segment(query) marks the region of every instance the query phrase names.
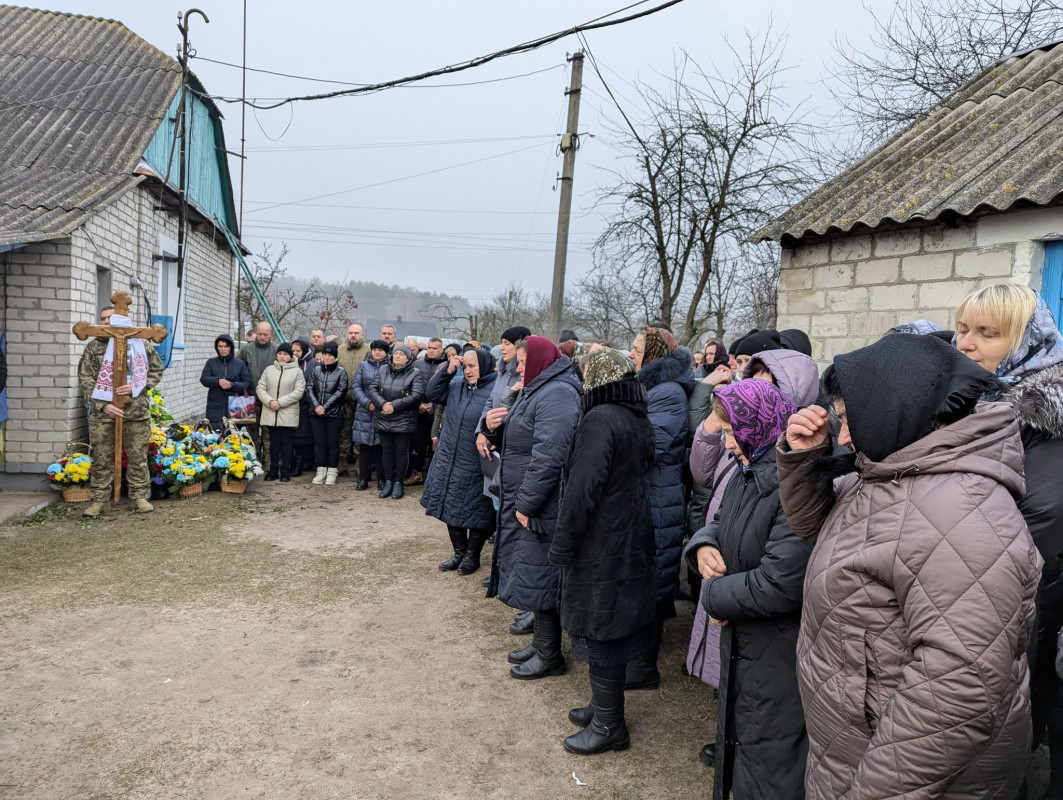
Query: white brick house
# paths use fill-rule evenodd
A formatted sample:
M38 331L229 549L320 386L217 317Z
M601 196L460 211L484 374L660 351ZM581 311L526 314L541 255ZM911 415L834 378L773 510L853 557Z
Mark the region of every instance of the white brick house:
M137 325L167 317L173 334L158 350L167 366L161 386L171 410L180 419L201 415L207 394L197 379L218 333L231 332L235 301L236 261L223 229L236 231L231 189L217 108L190 92L184 101L195 120L189 146L189 194L191 205L186 260L179 287L177 269L176 158L164 185L179 100L180 73L176 62L115 21L0 6L0 332L6 334L8 372L5 453L0 473L41 473L69 440L86 441L87 419L77 384L77 366L84 345L70 331L77 319L95 320L113 291L126 290L135 298L131 311Z
M828 364L835 355L876 341L893 325L923 317L951 330L957 305L968 292L985 284L1011 280L1041 291L1059 320L1063 286L1063 120L1053 109L1063 108L1063 47L1051 45L1008 58L973 80L924 118L823 186L757 234L757 238L779 241L782 249L777 328L801 328L811 335L816 360Z

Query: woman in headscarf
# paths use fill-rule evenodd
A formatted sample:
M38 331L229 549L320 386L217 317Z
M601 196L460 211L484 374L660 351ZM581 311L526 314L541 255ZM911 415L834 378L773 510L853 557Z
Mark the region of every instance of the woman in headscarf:
M292 477L299 477L306 471L315 470L313 434L310 421L311 411L309 398L305 390L299 404L299 423L293 434L293 466ZM298 364L304 377L304 383L308 386L317 363L308 337L297 337L291 342L293 361Z
M569 359L547 338L528 335L517 346L518 373L522 376L523 389L510 410L500 406L486 413L485 426L503 456L500 465L500 507L488 597L496 596L510 607L534 612L533 644L509 654L512 677L525 681L564 673L567 666L561 652L561 628L557 606L560 572L547 558L558 515L562 466L574 433L579 414L581 384Z
M352 429L352 442L360 447L359 477L356 487L357 492L368 489L370 476L375 469L377 475L378 491L383 489L385 481L381 446L373 421L373 414L377 409L370 397L370 390L380 368L388 360L389 348L385 340L374 340L370 345L370 354L359 366L355 373L351 389L351 393L355 400L355 413Z
M495 526L495 513L491 500L483 494L480 457L475 445L475 436L484 406L497 379L494 357L481 350L470 350L461 357L452 356L428 382L426 401L445 407L447 411L436 454L431 463L421 500L427 514L445 522L453 550L453 556L439 565L441 571L457 570L459 575L468 575L479 570L482 548Z
M1063 342L1056 323L1044 301L1029 288L1013 284L998 284L975 291L962 302L956 314L956 347L981 367L997 376L1005 385L1001 398L1011 406L1017 418L1023 443L1026 492L1018 505L1045 563L1038 600L1038 631L1031 680L1034 747L1039 745L1047 727L1051 769L1047 800L1063 800L1063 686L1054 668L1057 635L1063 625L1063 491L1059 482L1063 471Z
M571 636L574 659L588 662L592 697L589 706L570 710L569 719L584 729L566 738L564 748L581 755L628 748L630 742L624 714L624 685L626 664L637 651L642 630L654 622L656 577L653 527L649 504L650 478L654 452L654 431L648 420L646 390L637 380L634 366L623 354L611 348L602 348L584 361L585 380L580 418L564 469L563 491L556 531L549 553L550 562L561 567L560 624Z
M381 366L370 388L369 397L377 409L374 413L373 424L379 436L382 450L385 483L377 497L400 499L404 496L403 482L408 466L410 445L417 428L418 407L424 395L425 383L422 372L414 368L411 349L402 343L396 343L392 348L390 361Z
M693 360L689 350L679 346L671 332L662 327L649 326L635 340L629 355L638 371L638 379L647 390L649 419L655 432L655 451L650 497L657 551L657 619L647 632L642 653L628 664L627 689L655 689L661 684L657 663L665 619L675 616L674 600L678 591L681 554L685 529L686 499L683 471L689 439L689 396L695 384L691 368Z
M807 745L794 661L799 627L803 578L811 547L794 534L781 507L775 460L775 444L797 406L770 381L745 380L716 388L713 412L720 421L727 449L735 455L737 470L725 489L718 513L702 534L696 557L704 582L700 599L712 623L721 628L719 700L714 792L715 799L762 800L801 798Z
M794 413L776 450L783 508L795 533L815 546L807 567L797 664L809 740L806 792L810 798L867 797L1015 798L1032 736L1026 651L1034 630L1035 596L1042 561L1015 502L1024 495L1022 439L1013 409L1006 403L979 403L979 398L1000 386L997 378L936 337L897 334L835 359L822 380L840 424L837 443L854 451L834 456L827 410L815 405Z

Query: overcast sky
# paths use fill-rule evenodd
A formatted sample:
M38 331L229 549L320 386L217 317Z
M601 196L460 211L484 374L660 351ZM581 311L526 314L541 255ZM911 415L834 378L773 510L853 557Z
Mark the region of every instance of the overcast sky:
M292 252L286 262L293 274L339 280L345 276L463 294L474 301L485 299L516 278L532 291L550 291L558 196L553 187L562 163L555 146L565 121L568 54L580 46L571 37L527 54L509 57L457 75L371 95L301 103L275 110L247 112L243 241L256 253L264 243L287 241ZM533 0L423 0L385 3L249 1L247 63L252 68L354 83L383 81L441 67L593 19L629 4L623 0ZM772 28L786 36L787 98L823 115L832 112L829 96L821 82L833 39L839 34L865 42L872 22L854 0L817 0L807 3L773 3L762 0L687 0L656 15L588 34L588 42L628 114L639 115L630 81L661 84L681 48L703 64L728 62L723 41ZM601 115L619 116L593 71L587 68L580 127L586 135L577 159L568 277L570 283L591 267L590 244L604 224L593 205L598 191L618 165ZM116 19L172 56L181 38L175 24L178 7L159 0L51 0L49 8ZM238 0L198 0L211 24L194 15L190 39L199 57L240 64L243 4ZM248 97L281 97L329 91L343 86L248 72ZM240 96L241 70L196 59L192 67L212 95ZM240 105L222 103L228 149L240 150ZM540 70L536 75L469 86L438 86L506 78ZM239 192L239 159L229 158L235 191Z

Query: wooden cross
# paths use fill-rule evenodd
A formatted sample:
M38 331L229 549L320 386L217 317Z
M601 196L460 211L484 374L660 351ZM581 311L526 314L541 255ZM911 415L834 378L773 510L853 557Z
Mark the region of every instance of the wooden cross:
M140 327L118 327L93 324L82 320L73 325L73 333L80 340L84 341L90 337L114 339L114 355L112 384L114 391L111 405L123 410L132 400L131 395L118 395L117 389L127 384L127 340L132 338L147 339L159 344L169 335L165 327L157 323L148 328ZM115 427L114 475L113 499L116 503L120 500L121 486L123 442L123 417L119 416L114 419ZM111 295L110 300L114 307L114 313L123 316L128 316L132 296L123 291L119 291Z

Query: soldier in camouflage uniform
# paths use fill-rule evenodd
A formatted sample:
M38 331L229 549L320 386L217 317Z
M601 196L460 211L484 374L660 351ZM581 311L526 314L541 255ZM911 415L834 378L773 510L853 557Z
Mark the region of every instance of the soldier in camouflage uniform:
M114 420L107 410L112 404L91 398L104 359L109 338L95 338L87 344L78 366L79 390L90 406L89 425L89 442L91 446L92 470L90 480L91 502L83 514L97 517L112 494L114 479ZM150 485L148 458L151 425L149 401L146 390L131 400L124 410L123 443L128 459L126 473L129 496L140 513L154 510L148 500ZM147 389L156 386L162 378L164 366L150 343L145 343L148 360ZM109 308L101 312L101 323L105 325L109 322Z

